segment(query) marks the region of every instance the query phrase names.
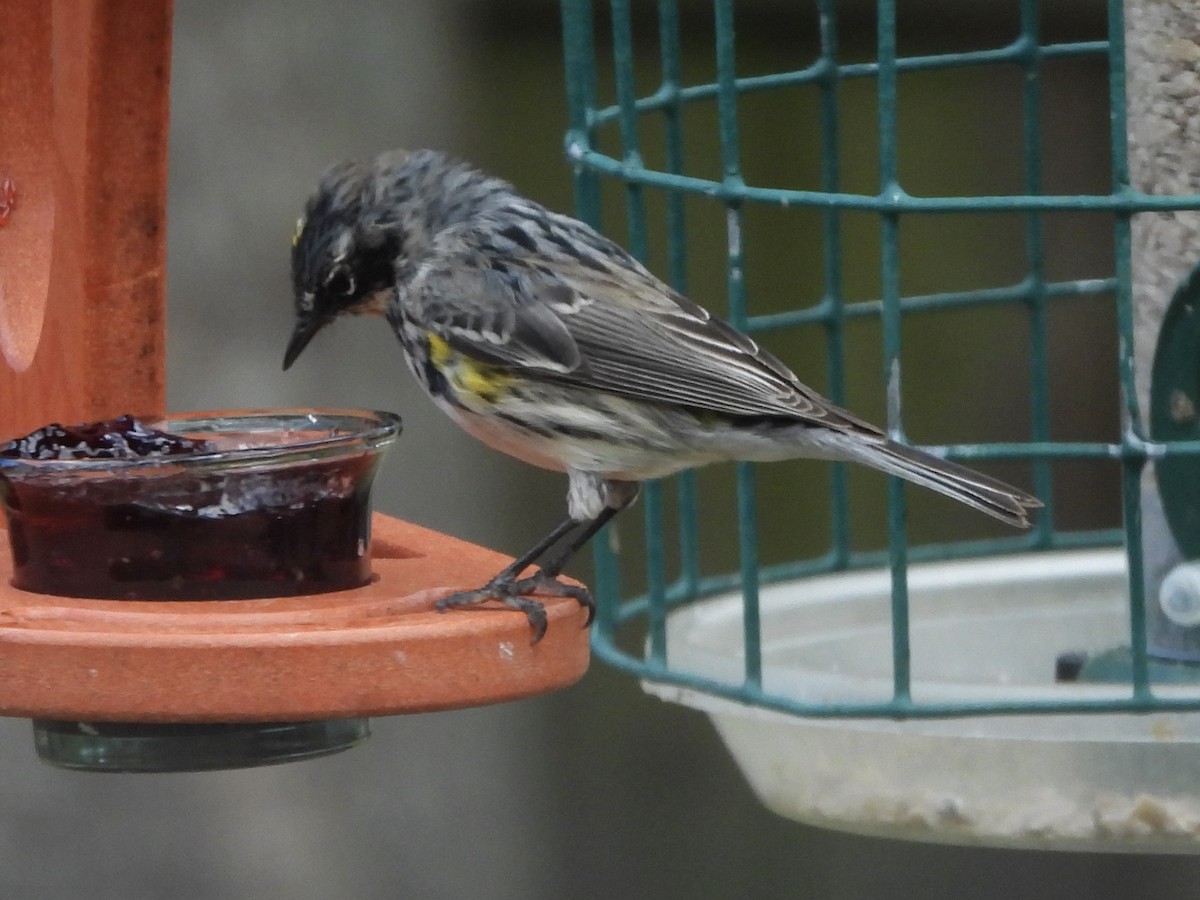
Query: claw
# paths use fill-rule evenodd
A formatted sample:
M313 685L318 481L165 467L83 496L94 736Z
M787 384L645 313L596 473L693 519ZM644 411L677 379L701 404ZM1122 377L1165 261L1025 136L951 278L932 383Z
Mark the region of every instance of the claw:
M525 595L535 593L572 597L588 611L585 627L592 623L595 612L595 605L590 593L584 588L559 582L554 577L540 571L533 575L519 580L497 578L478 589L456 593L440 599L435 603L435 608L440 612L477 605L489 601L498 601L510 608L525 613L533 635L531 643L536 644L543 638L547 628L547 617L543 604Z
M543 572L539 571L535 575L516 581L515 588L520 593L540 593L549 595L570 597L576 600L587 612L587 617L584 628L590 626L594 620L596 609L595 603L589 590L581 586L566 584Z
M540 602L520 595L518 591L518 583L507 582L489 584L480 589L453 594L436 601L435 608L440 612L476 605L492 600L500 601L508 607L525 613L533 635L531 643L535 644L541 640L547 628L547 618L544 607Z

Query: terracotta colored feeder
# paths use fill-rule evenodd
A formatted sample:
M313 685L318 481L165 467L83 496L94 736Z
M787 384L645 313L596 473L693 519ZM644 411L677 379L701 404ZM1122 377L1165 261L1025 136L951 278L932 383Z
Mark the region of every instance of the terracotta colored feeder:
M0 79L0 435L6 440L53 422L93 422L132 413L161 430L205 443L183 455L121 462L97 460L0 464L0 490L11 527L0 528L0 601L0 714L33 718L38 753L53 764L100 771L168 771L238 767L307 758L345 749L367 736L370 716L459 708L532 696L577 681L589 663L585 613L574 600L546 597L549 631L535 645L525 616L508 610L434 611L439 596L486 582L510 561L500 554L371 512L367 493L379 456L400 426L390 414L321 410L251 411L164 417L164 262L170 3L141 0L7 0L4 79Z
M290 572L279 587L290 596L198 601L171 598L225 587L232 595L269 591L277 568L271 559L244 577L213 581L204 577L207 566L244 563L264 548L289 558L316 536L325 548L331 537L303 513L289 527L295 535L262 533L257 521L277 512L269 505L205 518L204 506L173 514L142 500L139 516L130 514L140 501L118 496L95 520L92 543L64 561L80 558L89 570L97 558L121 563L119 578L100 578L97 593L112 594L123 583L135 584L138 600L92 599L37 593L12 587L12 556L0 563L0 714L34 718L38 751L46 760L70 767L122 771L155 771L230 767L305 758L343 749L366 737L368 716L448 709L518 699L575 682L585 672L588 659L586 615L574 600L545 598L550 626L543 640L533 645L526 617L504 610L438 613L433 603L457 586L478 585L508 563L507 557L385 516L360 521L361 507L331 518L351 550L334 567L333 578L353 577L359 558L370 561L365 586L301 595ZM161 567L161 599L149 599L152 581L139 576L139 563ZM139 556L105 554L121 536L131 536ZM370 555L354 555L361 524L368 527ZM208 548L236 548L241 541L242 555L210 558ZM72 522L71 539L94 517L83 513ZM220 537L221 526L233 527L233 536ZM159 526L154 534L142 530L147 521ZM187 478L179 473L157 476L162 480ZM360 502L352 487L347 503Z

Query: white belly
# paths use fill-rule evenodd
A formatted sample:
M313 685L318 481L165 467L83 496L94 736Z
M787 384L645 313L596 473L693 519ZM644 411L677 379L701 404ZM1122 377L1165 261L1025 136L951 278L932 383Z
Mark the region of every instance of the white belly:
M440 399L435 401L456 423L472 436L489 446L525 462L548 470L587 472L618 480L639 481L662 477L724 458L682 443L670 434L660 434L655 443L621 441L618 428L602 439L573 436L549 435L521 427L499 416L474 413Z

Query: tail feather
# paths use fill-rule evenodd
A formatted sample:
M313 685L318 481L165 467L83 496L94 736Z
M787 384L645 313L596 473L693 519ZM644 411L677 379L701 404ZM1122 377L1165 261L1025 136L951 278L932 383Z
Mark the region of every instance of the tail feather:
M888 440L877 445L859 444L855 456L861 461L884 472L901 477L915 484L934 490L1013 526L1024 528L1030 527L1029 512L1044 505L1037 498L1012 486L962 465L896 442Z

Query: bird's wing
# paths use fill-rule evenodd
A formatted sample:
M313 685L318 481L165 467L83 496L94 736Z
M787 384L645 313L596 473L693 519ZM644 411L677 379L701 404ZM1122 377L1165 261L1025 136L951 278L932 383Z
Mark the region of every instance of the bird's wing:
M529 375L644 400L734 416L775 417L819 424L839 430L879 434L878 429L837 407L799 381L787 367L745 335L666 286L618 248L621 256L608 255L612 265L599 266L564 255L547 262L533 255L483 253L460 244L457 249L427 258L409 285L404 302L413 318L465 355L502 368L522 370Z
M559 304L574 302L567 287L547 283L534 301L530 286L508 271L492 266L485 255L464 248L451 252L432 255L423 262L405 292L404 309L417 324L445 340L452 348L474 359L503 368L521 367L540 372L566 374L581 367L580 349L562 319Z

